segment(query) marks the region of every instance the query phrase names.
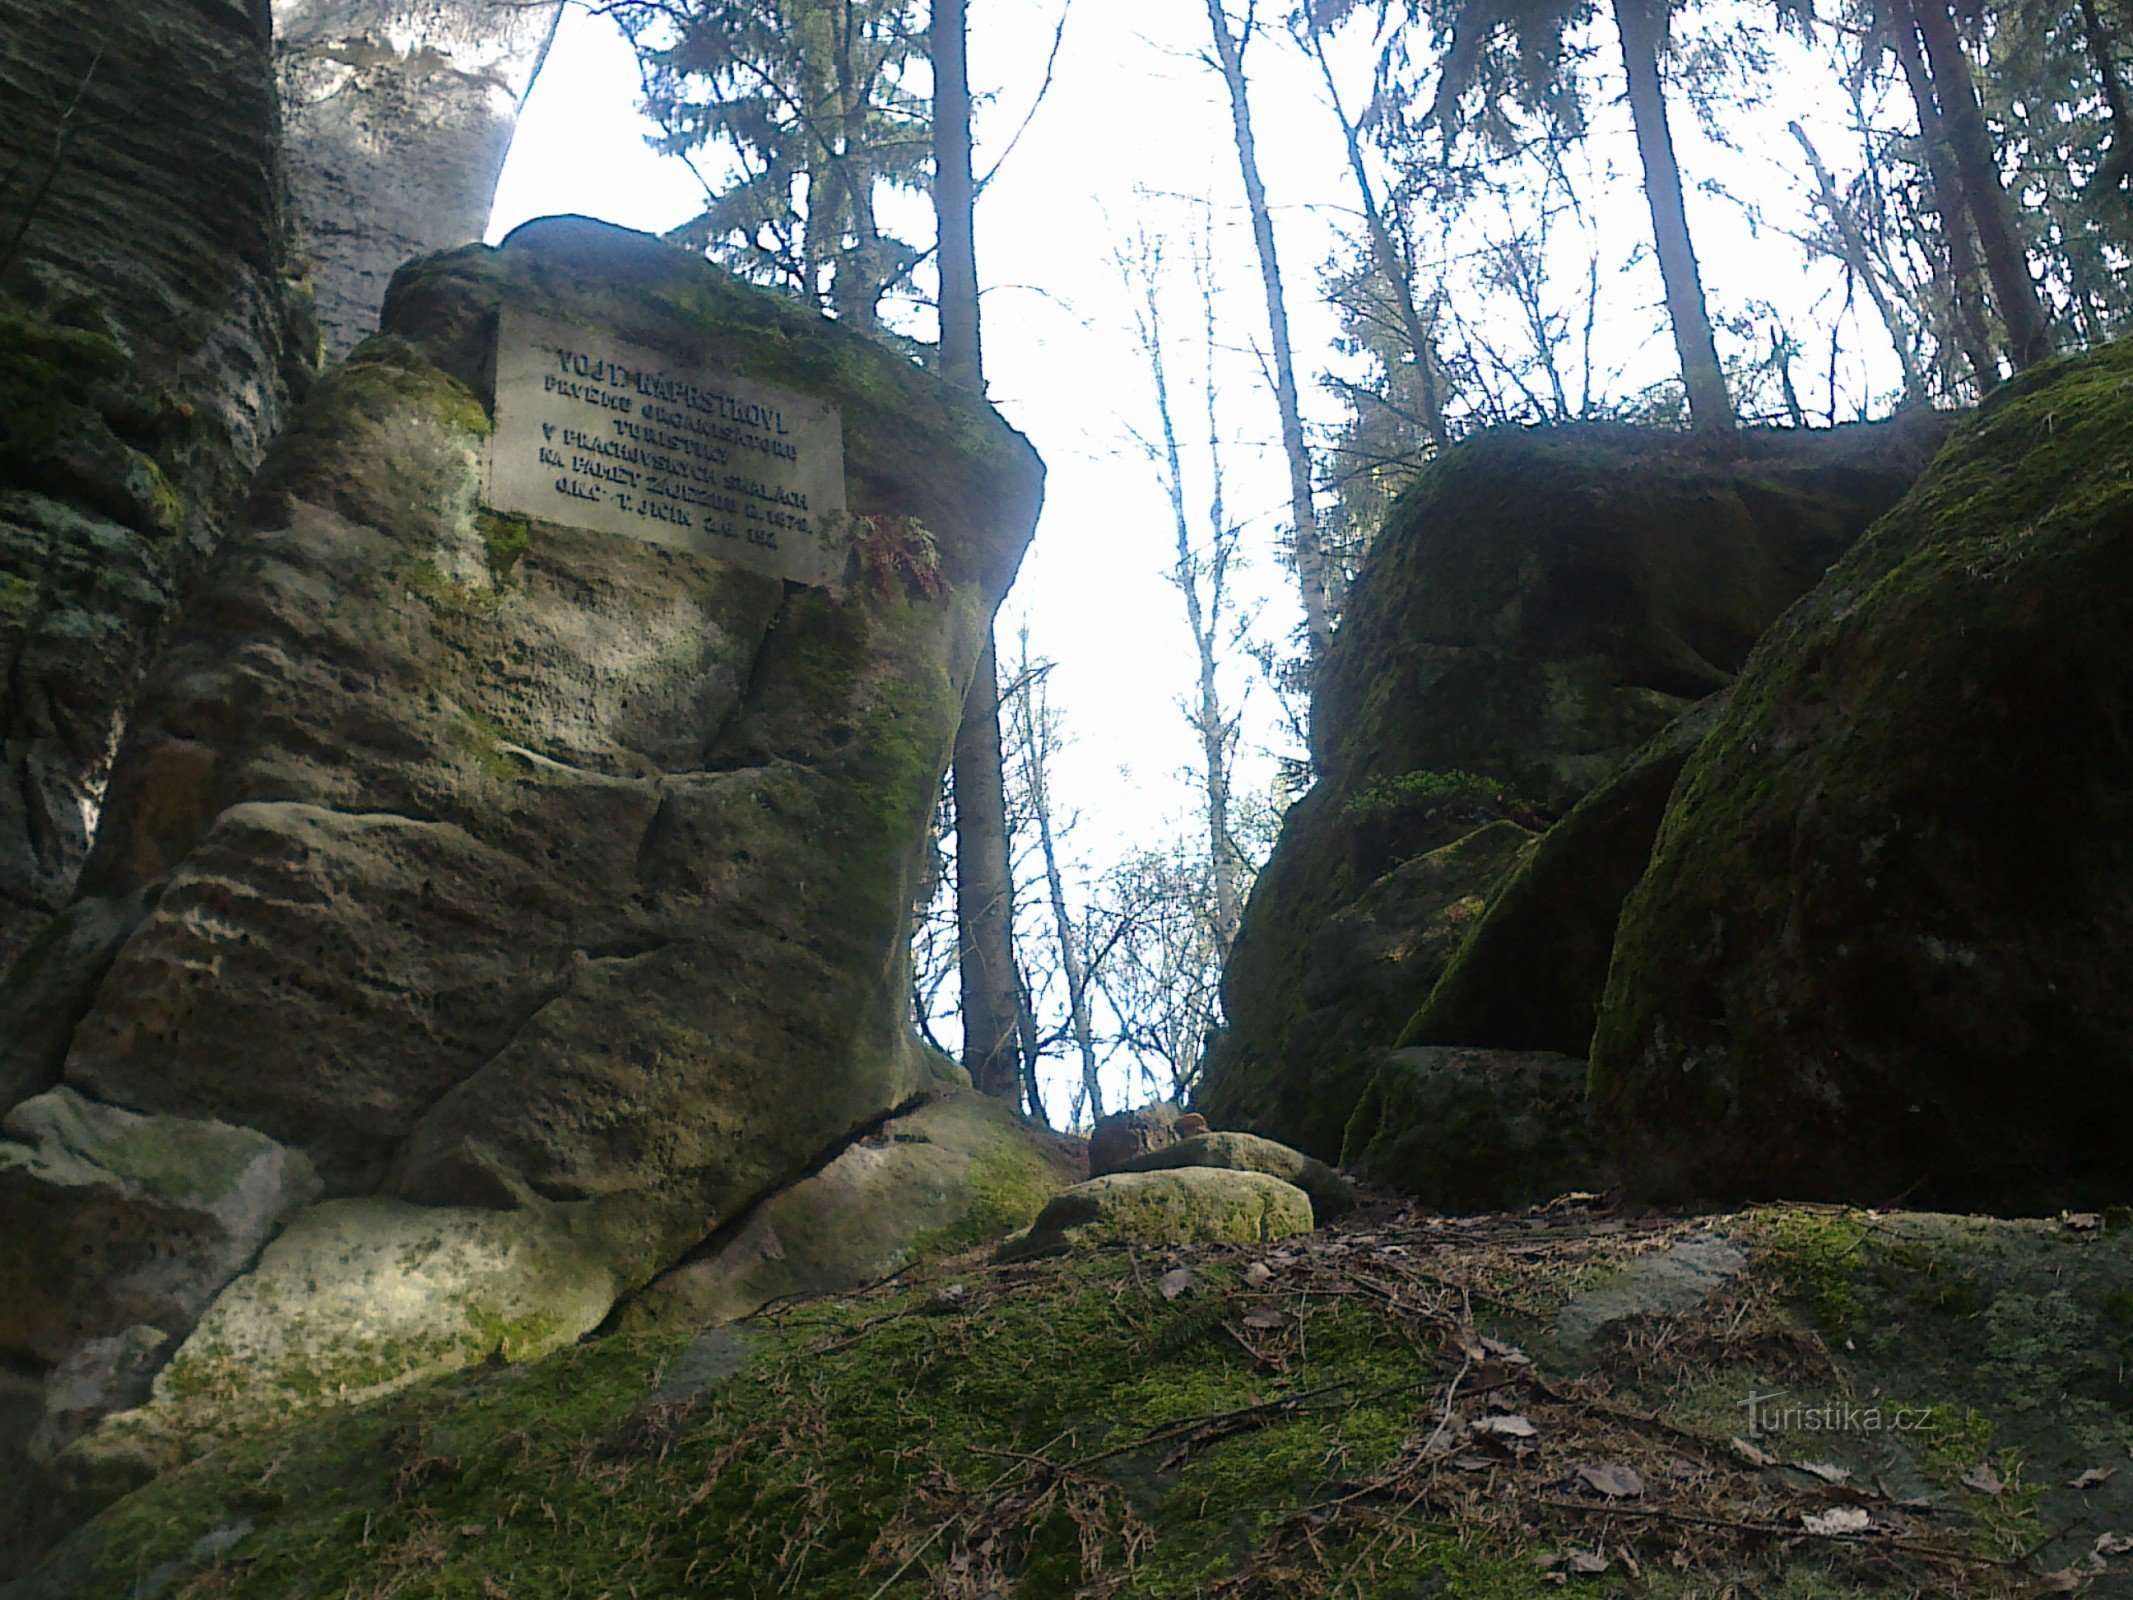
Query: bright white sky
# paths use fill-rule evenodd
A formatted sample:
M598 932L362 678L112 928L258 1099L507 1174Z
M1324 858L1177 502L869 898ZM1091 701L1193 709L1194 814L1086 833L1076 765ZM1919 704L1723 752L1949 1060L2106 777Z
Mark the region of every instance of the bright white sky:
M1180 707L1194 668L1178 595L1166 580L1173 545L1169 508L1125 425L1149 429L1148 380L1112 252L1135 229L1190 233L1190 207L1160 196L1210 197L1214 206L1227 430L1236 441L1228 488L1233 513L1248 518L1259 633L1284 634L1297 615L1273 556L1287 498L1272 401L1251 350L1265 345L1265 322L1221 82L1197 57L1208 39L1205 11L1196 0L1074 0L1051 93L980 205L978 239L988 377L996 405L1034 441L1051 469L1045 517L1000 625L1003 658L1026 619L1035 652L1059 663L1051 683L1073 744L1054 783L1065 807L1080 818L1079 858L1093 870L1132 843L1153 843L1186 817L1190 797L1176 776L1192 752ZM633 56L612 25L574 5L524 118L499 192L492 239L534 215L574 211L657 232L693 216L702 192L686 166L647 150ZM1333 361L1334 320L1318 296L1318 272L1354 211L1352 181L1315 72L1278 32L1261 38L1249 58L1261 161L1274 206L1308 421L1330 428L1340 408L1317 378ZM1840 175L1858 160L1834 80L1796 55L1770 109L1744 130L1742 154L1712 147L1678 106L1675 132L1691 183L1716 176L1798 226L1804 192L1784 118L1800 115ZM1629 141L1618 114L1602 118L1595 159L1622 172L1602 213L1608 239L1606 363L1628 369L1624 392L1666 375L1673 357L1645 311L1660 297L1655 268L1625 264L1649 233ZM981 173L1024 117L1041 75L1060 0L983 0L971 8L973 78L983 94L977 135ZM1825 263L1810 273L1789 239L1752 236L1735 206L1692 192L1689 205L1705 273L1722 310L1752 295L1804 312L1835 276ZM1268 696L1236 670L1227 689L1251 695L1248 742L1262 749L1279 742ZM1854 342L1880 357L1886 343L1870 328ZM1249 780L1270 783L1272 760L1250 761ZM1182 301L1172 318L1189 333L1198 316ZM1800 375L1811 411L1826 389Z

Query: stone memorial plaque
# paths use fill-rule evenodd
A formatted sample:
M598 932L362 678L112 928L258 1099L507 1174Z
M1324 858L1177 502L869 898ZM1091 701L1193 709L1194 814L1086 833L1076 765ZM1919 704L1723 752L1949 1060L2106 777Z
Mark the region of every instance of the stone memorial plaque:
M495 420L488 465L488 503L493 509L703 552L771 576L813 585L830 585L842 571L845 488L841 417L835 408L817 399L699 367L582 328L505 310L499 327Z

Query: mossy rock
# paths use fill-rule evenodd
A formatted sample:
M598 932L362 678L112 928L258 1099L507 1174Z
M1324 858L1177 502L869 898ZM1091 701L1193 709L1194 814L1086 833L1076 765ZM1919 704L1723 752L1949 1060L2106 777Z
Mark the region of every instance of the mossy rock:
M1667 801L1688 757L1711 729L1723 697L1716 695L1662 731L1553 825L1511 868L1397 1043L1408 1045L1456 1045L1553 1052L1582 1059L1588 1054L1623 903L1647 866Z
M1460 800L1433 806L1407 821L1425 840L1442 833L1450 837L1370 876L1343 865L1328 867L1322 852L1328 837L1346 827L1323 788L1291 809L1274 856L1259 876L1222 980L1229 1024L1211 1051L1194 1102L1213 1122L1267 1135L1325 1160L1338 1156L1343 1128L1367 1082L1373 1056L1395 1038L1481 915L1494 888L1533 840L1531 829Z
M2121 1470L2133 1409L2125 1378L2133 1232L1796 1207L1686 1219L1568 1209L1447 1222L1378 1208L1307 1244L1121 1247L996 1268L946 1261L862 1294L816 1301L725 1330L599 1337L528 1364L449 1373L344 1411L296 1417L162 1477L107 1511L10 1592L10 1600L127 1600L156 1589L255 1600L388 1589L411 1600L491 1593L790 1594L801 1600L919 1600L966 1578L1021 1600L1099 1593L1177 1600L1209 1595L1537 1600L1556 1594L1752 1594L1774 1600L1889 1600L1926 1593L2008 1600L2038 1591L2038 1573L2081 1565L2099 1533L2133 1527L2133 1475ZM1578 1487L1575 1467L1633 1466L1647 1487L1612 1503ZM1867 1512L1869 1532L1820 1538L1802 1523L1839 1505ZM1612 1310L1585 1338L1558 1339L1557 1325L1604 1300ZM1605 1558L1606 1574L1562 1583L1566 1551ZM1414 1292L1384 1293L1404 1261L1421 1277ZM2125 1559L2109 1556L2092 1592L2111 1593ZM1514 1415L1534 1429L1528 1441L1500 1431Z
M180 1338L225 1282L245 1268L291 1212L317 1196L320 1183L306 1158L254 1130L209 1120L139 1113L93 1101L62 1085L21 1102L0 1123L0 1215L6 1219L10 1244L0 1259L0 1345L27 1361L56 1365L80 1344L145 1325Z
M993 1242L1030 1223L1053 1194L1082 1178L1076 1144L1029 1125L999 1100L966 1090L942 1095L881 1124L839 1153L827 1165L766 1200L635 1296L618 1314L618 1327L634 1333L665 1326L721 1325L752 1315L771 1303L855 1289L924 1261Z
M1151 1172L1194 1167L1205 1167L1266 1174L1300 1188L1310 1197L1315 1225L1323 1226L1355 1209L1356 1196L1349 1182L1326 1164L1275 1141L1247 1133L1211 1132L1185 1138L1132 1158L1117 1170L1125 1172Z
M1197 1101L1215 1123L1260 1132L1332 1160L1378 1052L1402 1036L1503 876L1516 829L1541 832L1695 703L1727 685L1762 632L1917 476L1948 423L1920 414L1897 422L1812 432L1748 429L1719 449L1672 433L1596 426L1496 430L1461 442L1439 456L1395 506L1372 546L1316 683L1311 724L1317 786L1292 809L1249 901L1223 978L1227 1029L1209 1053Z
M1441 1047L1408 1047L1384 1053L1348 1127L1342 1163L1359 1175L1416 1196L1434 1208L1450 1212L1480 1211L1544 1201L1566 1193L1604 1189L1610 1178L1597 1153L1586 1105L1584 1061L1554 1053Z
M1116 1172L1075 1185L1052 1197L1025 1232L1010 1237L996 1254L1000 1261L1025 1260L1070 1249L1110 1246L1265 1241L1309 1233L1314 1225L1311 1199L1295 1185L1260 1172L1191 1166L1165 1170Z
M2133 1078L2126 1055L2133 1020L2133 668L2133 343L2043 365L1995 394L1908 496L1759 646L1718 723L1677 784L1648 872L1626 905L1592 1055L1594 1100L1627 1182L1648 1196L1792 1196L1886 1202L1901 1194L1965 1208L2024 1211L2133 1198Z

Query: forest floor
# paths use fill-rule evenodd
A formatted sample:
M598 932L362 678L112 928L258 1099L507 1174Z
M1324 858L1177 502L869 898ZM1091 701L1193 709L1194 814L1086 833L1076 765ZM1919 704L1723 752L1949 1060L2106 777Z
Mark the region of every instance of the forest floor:
M233 1443L121 1501L8 1596L472 1597L818 1596L823 1600L1073 1596L1670 1597L2133 1595L2133 1234L2116 1215L2017 1221L1790 1206L1718 1214L1636 1213L1577 1196L1523 1213L1440 1219L1381 1196L1332 1229L1277 1244L1107 1250L1004 1268L967 1255L850 1295L788 1306L733 1328L592 1341L528 1366L483 1368Z

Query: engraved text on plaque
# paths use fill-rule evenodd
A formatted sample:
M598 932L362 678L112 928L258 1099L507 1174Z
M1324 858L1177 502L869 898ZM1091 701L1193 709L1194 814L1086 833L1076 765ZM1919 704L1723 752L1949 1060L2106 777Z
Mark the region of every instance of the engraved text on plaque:
M845 495L841 418L836 409L814 398L704 369L579 328L505 310L499 331L495 425L490 454L488 503L497 510L698 550L772 576L820 586L832 582L842 569Z

